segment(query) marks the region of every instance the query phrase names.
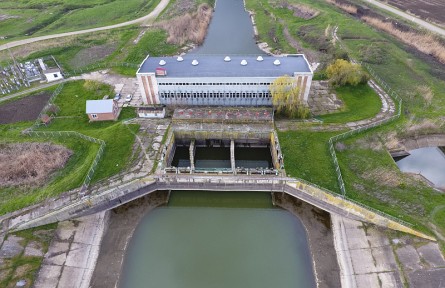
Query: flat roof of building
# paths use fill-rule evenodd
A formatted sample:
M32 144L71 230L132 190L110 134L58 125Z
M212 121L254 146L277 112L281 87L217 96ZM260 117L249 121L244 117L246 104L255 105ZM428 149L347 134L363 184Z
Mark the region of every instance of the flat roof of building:
M109 113L113 112L114 99L108 99L106 100L87 100L86 103L86 113L89 114L94 113L92 114Z
M225 55L190 55L182 56L183 61L177 61L178 57L147 57L140 67L138 73L154 73L157 68L165 68L167 71L167 75L158 77L173 78L196 77L277 77L285 75L293 76L295 72L300 73L310 73L312 72L306 59L301 53L297 55L291 55L283 57L267 56L262 56L262 61L257 60L258 55L238 56L230 56L230 61L225 61ZM196 65L191 64L195 59L199 63ZM240 64L244 59L248 63L245 65ZM280 64L278 65L273 64L277 59Z

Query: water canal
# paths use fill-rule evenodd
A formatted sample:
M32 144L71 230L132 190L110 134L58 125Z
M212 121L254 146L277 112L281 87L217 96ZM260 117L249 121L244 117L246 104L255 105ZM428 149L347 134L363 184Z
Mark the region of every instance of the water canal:
M168 207L157 208L143 217L129 243L119 287L207 288L248 287L310 288L315 286L311 260L305 230L300 220L284 210L272 206L270 193L242 192L179 191L171 194Z
M119 282L121 288L133 287L178 288L235 288L254 287L307 288L316 287L312 259L310 254L306 231L300 219L287 211L273 206L270 193L248 192L177 191L171 193L168 205L153 210L143 216L136 229L128 245ZM215 12L204 45L190 52L200 54L264 54L255 43L252 24L249 15L244 9L243 0L217 0ZM196 168L230 168L230 148L226 147L196 147L195 162ZM250 148L246 147L237 147L235 151L236 166L248 168L258 167L269 168L273 166L269 147ZM178 167L190 167L189 146L177 146L171 165Z
M420 174L432 183L438 188L445 190L445 157L444 148L434 147L425 147L409 151L410 155L399 160L396 159L396 163L401 171L405 172L412 173Z
M191 54L210 54L233 55L241 54L244 55L264 55L265 53L257 47L254 37L254 33L252 23L248 13L244 8L243 0L216 0L216 4L215 11L212 18L205 41L202 46L199 47L192 51Z

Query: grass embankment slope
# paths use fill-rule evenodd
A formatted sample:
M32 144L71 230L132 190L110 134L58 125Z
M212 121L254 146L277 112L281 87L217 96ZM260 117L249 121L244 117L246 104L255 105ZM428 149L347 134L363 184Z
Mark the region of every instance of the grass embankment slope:
M431 233L435 230L445 236L445 222L443 208L445 204L445 195L429 187L422 181L400 172L384 146L396 139L423 134L444 132L443 119L445 112L445 78L443 66L430 57L412 49L391 36L372 28L322 0L313 0L289 1L290 3L306 5L319 11L318 16L307 20L293 16L293 11L264 0L257 1L247 0L247 7L256 13L256 21L260 35L260 41L265 41L276 50L293 54L297 50L289 45L283 32L285 26L303 49L316 51L315 55L323 65L343 53L338 47L332 44L332 28L338 26L338 35L353 58L365 61L393 88L397 90L404 101L403 117L399 121L379 129L375 129L344 141L337 148L339 161L346 185L347 196L415 224L415 228ZM339 192L332 161L328 152L327 143L329 137L339 133L313 131L309 130L290 132L279 132L280 140L285 159L286 170L289 175L303 178L332 190ZM341 88L340 95L349 107L349 113L343 112L322 117L326 122L343 123L359 117L350 112L367 114L368 105L366 100L352 97L350 88Z
M125 169L132 154L132 148L134 141L134 134L138 129L138 125L130 125L126 126L119 121L89 123L85 111L85 100L90 99L101 99L105 94L112 95L113 91L111 87L103 84L92 85L93 89L84 87L84 81L67 82L60 94L56 99L55 103L60 109L58 116L48 127L41 126L38 130L45 131L74 131L106 141L106 149L94 175L93 182L109 177ZM52 175L47 184L41 187L8 187L0 188L0 214L10 212L41 201L49 197L56 196L61 193L78 187L82 184L91 164L95 157L99 147L98 145L81 139L68 137L46 138L22 136L21 131L31 126L33 123L18 123L7 125L0 125L0 137L3 142L41 142L48 141L63 145L74 152L68 161L66 166ZM135 111L129 108L123 110L119 119L135 117Z
M72 0L50 1L46 0L26 1L16 1L6 0L0 2L0 13L3 19L0 28L0 36L7 37L3 42L9 41L25 37L46 35L86 29L110 25L119 23L139 18L145 16L156 7L160 0L88 0Z

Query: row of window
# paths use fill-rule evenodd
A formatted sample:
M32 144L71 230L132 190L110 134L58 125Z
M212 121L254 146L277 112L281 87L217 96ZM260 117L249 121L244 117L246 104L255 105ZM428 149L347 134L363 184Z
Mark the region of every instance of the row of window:
M271 98L271 94L267 92L262 93L242 92L200 92L191 93L181 92L160 92L159 95L162 98L219 98L250 98L254 97L259 98Z
M266 83L180 83L182 82L177 83L163 82L159 82L158 85L172 86L203 86L201 85L209 86L213 86L230 85L234 86L238 85L245 86L252 86L257 85L264 86L268 86L271 84L270 82Z

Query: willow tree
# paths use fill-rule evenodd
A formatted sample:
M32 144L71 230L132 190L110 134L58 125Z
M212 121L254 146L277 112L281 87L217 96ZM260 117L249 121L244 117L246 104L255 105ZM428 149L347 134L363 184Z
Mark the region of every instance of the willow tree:
M268 87L272 96L272 102L278 114L282 114L292 118L307 118L309 114L309 109L301 102L300 97L300 89L297 85L295 79L287 75L279 77Z

